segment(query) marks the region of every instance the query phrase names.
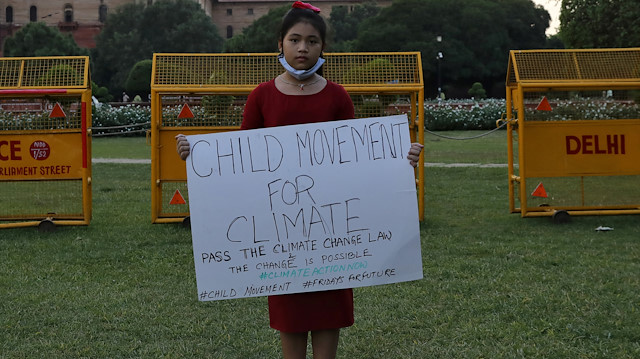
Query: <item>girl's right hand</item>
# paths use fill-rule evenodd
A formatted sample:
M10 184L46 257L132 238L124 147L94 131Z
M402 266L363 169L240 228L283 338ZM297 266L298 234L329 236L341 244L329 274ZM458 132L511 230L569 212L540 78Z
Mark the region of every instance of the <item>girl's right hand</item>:
M185 135L181 134L179 134L175 137L176 141L176 149L178 154L182 160L186 160L186 159L190 153L190 145Z
M424 147L425 146L421 144L416 142L411 144L411 147L407 156L407 160L408 159L410 163L414 168L417 167L419 161L419 157Z

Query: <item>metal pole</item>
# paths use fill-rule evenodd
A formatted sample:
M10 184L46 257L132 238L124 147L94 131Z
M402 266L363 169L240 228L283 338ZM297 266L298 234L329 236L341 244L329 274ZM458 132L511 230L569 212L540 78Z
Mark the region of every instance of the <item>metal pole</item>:
M443 37L440 35L436 36L436 40L438 44L438 52L436 57L437 61L437 70L438 92L437 97L438 95L438 100L442 100L442 79L441 62L444 56L443 57L443 53L441 50L441 45Z
M437 65L438 64L437 68L438 72L438 97L440 100L442 91L441 78L441 58L440 56L436 59L438 59Z

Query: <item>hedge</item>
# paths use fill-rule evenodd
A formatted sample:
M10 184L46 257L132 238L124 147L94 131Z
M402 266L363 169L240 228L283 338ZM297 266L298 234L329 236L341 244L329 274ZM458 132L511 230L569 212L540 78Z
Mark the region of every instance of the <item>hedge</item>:
M496 128L496 121L502 118L506 112L505 99L484 99L479 101L465 100L452 100L425 102L425 129L432 131L459 130L492 130ZM527 120L566 120L589 119L634 118L640 117L640 111L638 105L632 102L616 101L604 101L584 98L577 100L560 100L552 101L553 111L535 111L535 104L529 104L526 113ZM120 107L112 107L105 103L99 108L94 108L93 117L94 134L98 134L112 131L99 129L99 127L125 126L115 130L126 136L141 128L127 125L150 123L150 107L133 104Z
M487 99L478 101L466 100L451 100L428 102L425 103L425 129L432 131L457 130L491 130L496 128L496 123L506 111L504 99Z
M497 121L505 111L504 100L489 99L475 102L467 102L450 100L432 103L425 103L425 127L429 130L435 131L446 130L487 130L494 129ZM93 110L93 120L94 134L110 133L115 131L125 135L132 135L131 131L139 129L139 127L127 127L111 130L99 129L103 127L125 126L133 124L141 124L150 122L150 107L133 104L119 107L113 107L108 104L104 104Z
M92 112L92 132L94 136L107 135L114 135L116 134L126 136L144 136L147 129L150 129L151 113L150 107L136 104L128 104L124 106L114 107L107 103L104 103L97 107L93 105Z

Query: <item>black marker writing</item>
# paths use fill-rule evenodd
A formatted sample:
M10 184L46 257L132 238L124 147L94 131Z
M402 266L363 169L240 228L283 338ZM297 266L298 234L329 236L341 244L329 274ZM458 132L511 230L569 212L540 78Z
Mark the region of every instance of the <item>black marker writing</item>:
M282 181L282 179L277 179L272 181L267 184L270 206L270 208L273 212L273 197L279 193L278 197L280 198L282 203L286 205L300 204L300 194L306 193L313 204L315 201L309 191L314 186L314 182L313 178L307 175L298 175L292 182L288 180Z
M228 143L224 140L215 139L215 145L205 140L196 141L191 148L191 165L194 172L198 177L209 177L215 173L219 176L240 174L249 170L253 173L258 172L274 172L278 170L283 163L284 157L284 149L282 144L277 137L268 134L260 137L265 142L257 141L248 136L244 137L228 138ZM198 163L198 168L193 161L195 157L207 159ZM245 168L245 162L250 168Z

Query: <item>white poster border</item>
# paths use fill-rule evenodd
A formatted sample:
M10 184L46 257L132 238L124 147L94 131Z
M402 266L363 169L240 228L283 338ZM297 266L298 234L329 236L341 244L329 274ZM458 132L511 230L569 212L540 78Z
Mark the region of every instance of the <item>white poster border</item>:
M406 158L411 143L406 115L393 116L328 122L188 136L192 151L186 162L193 249L199 300L203 301L361 287L422 279L422 266L418 212L414 171Z

